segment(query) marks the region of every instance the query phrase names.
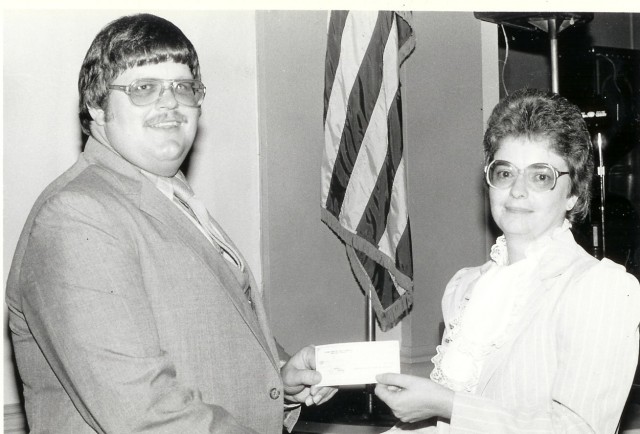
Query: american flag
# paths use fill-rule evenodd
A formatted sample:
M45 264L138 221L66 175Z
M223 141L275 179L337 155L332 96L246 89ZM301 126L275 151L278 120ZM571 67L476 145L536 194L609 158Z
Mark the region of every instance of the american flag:
M411 309L413 289L413 268L410 227L407 205L407 173L402 131L402 113L399 71L401 65L415 48L415 38L410 24L412 15L407 12L377 11L332 11L329 20L325 72L324 115L325 148L321 171L321 218L345 244L352 270L365 294L371 294L374 310L382 331L390 329Z

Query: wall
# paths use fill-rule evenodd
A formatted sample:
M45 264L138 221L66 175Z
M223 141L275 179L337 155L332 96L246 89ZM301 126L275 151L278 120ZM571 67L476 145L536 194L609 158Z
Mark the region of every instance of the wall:
M489 60L497 61L497 52L483 46L482 24L469 13L424 12L415 14L415 27L418 37L416 53L407 62L406 96L407 100L406 120L409 151L409 190L416 277L416 308L403 326L403 345L413 361L428 361L435 353L435 347L440 341L442 332L440 302L446 283L459 268L482 264L487 259L485 202L484 197L482 141L484 129L484 112L491 110L497 101L497 75L493 74L494 92L483 101L483 92L488 84L483 82L483 55L494 55ZM495 26L487 25L494 36Z
M350 271L343 245L320 220L320 168L323 147L322 100L327 18L327 12L271 12L258 12L259 64L260 125L263 235L265 281L275 333L287 350L292 351L308 343L323 343L364 339L364 298ZM481 139L483 131L483 106L481 24L471 13L442 13L416 12L413 17L418 47L404 65L404 98L408 153L410 215L412 227L416 292L414 312L400 325L404 362L424 362L433 355L441 333L440 299L447 280L462 266L480 264L485 260L485 222L482 171ZM497 49L492 60L497 63Z
M80 150L80 130L77 118L77 78L82 60L94 36L107 22L132 11L4 11L4 151L3 278L4 286L19 233L31 206L42 189L74 161ZM207 90L200 126L189 169L189 176L196 192L200 195L246 256L257 278L261 280L258 188L258 163L255 22L254 12L196 12L160 11L156 13L177 24L191 40L198 51L203 77ZM19 402L15 385L10 343L5 332L4 345L4 404Z

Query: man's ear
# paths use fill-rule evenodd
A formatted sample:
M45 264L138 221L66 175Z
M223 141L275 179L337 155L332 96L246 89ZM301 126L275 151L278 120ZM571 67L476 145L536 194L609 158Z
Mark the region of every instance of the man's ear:
M104 110L98 107L94 107L87 105L87 108L90 114L94 121L97 125L104 126L104 125L106 121L106 115Z

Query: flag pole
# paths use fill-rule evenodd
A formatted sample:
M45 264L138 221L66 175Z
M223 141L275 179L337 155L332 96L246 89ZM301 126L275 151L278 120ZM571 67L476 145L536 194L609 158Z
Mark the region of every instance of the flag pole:
M372 299L371 288L368 289L366 299L365 322L365 337L367 341L371 342L376 340L375 316ZM366 394L366 405L367 417L371 417L373 414L373 400L375 384L369 384L365 386Z
M366 307L365 317L366 327L366 340L370 342L376 340L375 317L374 309L372 300L371 289L367 292Z

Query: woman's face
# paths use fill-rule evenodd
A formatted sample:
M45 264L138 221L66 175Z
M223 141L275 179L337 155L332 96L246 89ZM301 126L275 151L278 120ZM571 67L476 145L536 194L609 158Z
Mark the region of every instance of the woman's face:
M489 188L490 205L493 218L508 240L517 238L523 241L533 241L548 234L563 223L567 211L573 208L577 200L577 196L570 196L571 184L569 175L559 176L554 189L542 192L534 191L528 186L523 173L520 173L512 186L505 189ZM548 138L506 137L501 142L493 159L508 161L521 170L535 163L548 163L560 172L569 172L567 161L550 149Z

